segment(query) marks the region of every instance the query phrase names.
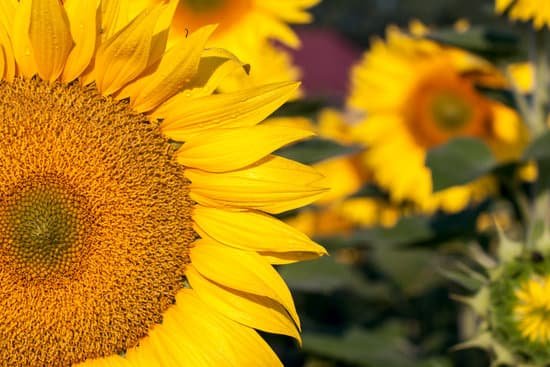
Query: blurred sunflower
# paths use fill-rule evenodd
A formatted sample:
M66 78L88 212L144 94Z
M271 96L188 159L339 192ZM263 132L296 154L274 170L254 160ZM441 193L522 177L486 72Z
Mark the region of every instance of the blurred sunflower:
M318 237L350 234L355 229L380 226L389 227L394 225L400 217L402 211L398 206L388 202L385 198L374 195L370 196L361 194L361 189L372 183L372 175L362 162L362 152L358 148L358 152L334 157L316 163L312 166L324 176L324 186L330 189L320 197L313 206L300 211L295 215L286 219L286 222L308 235ZM352 125L349 120L353 120L353 116L347 116L342 112L333 108L324 108L319 113L316 126L310 126L321 138L337 142L345 146L352 147L357 143L351 134Z
M495 9L497 13L503 13L507 11L510 19L524 21L533 20L535 28L540 29L545 26L550 26L550 2L543 0L495 0Z
M521 93L531 93L535 85L535 72L534 68L532 64L528 62L517 62L519 63L508 64L507 70L514 85L517 90Z
M206 0L179 0L177 6L171 32L171 39L185 37L188 32L210 24L215 24L219 25L207 43L208 47L219 47L229 50L246 63L251 65L251 77L247 78L241 73L237 73L220 85L224 91L235 91L248 86L271 82L298 80L300 71L294 65L288 52L280 47L275 47L272 42L275 41L289 47L296 48L300 46L300 40L294 31L290 28L289 23L298 24L309 23L312 18L307 10L321 0ZM158 3L164 0L133 0L128 2L132 14L137 14L144 6ZM293 97L297 97L300 93L296 93Z
M276 40L290 47L296 47L300 46L300 40L287 23L301 24L310 22L312 18L307 9L317 4L321 0L179 0L177 6L171 31L180 36L209 24L219 24L218 28L209 41L209 45L228 49L240 56L240 52L247 52L247 46L259 45L268 39ZM162 2L162 0L133 0L128 2L134 13L145 6Z
M216 70L226 63L207 63L214 51L203 49L215 27L200 28L168 49L165 44L176 1L151 6L126 23L118 1L71 0L4 1L0 11L0 111L0 176L3 183L0 189L0 364L8 366L175 366L281 366L280 360L254 329L288 335L299 341L300 324L289 289L270 264L288 263L324 254L324 249L299 232L266 214L281 212L309 203L323 193L319 174L307 166L270 154L284 144L311 136L307 130L260 122L287 99L297 87L294 83L272 84L235 93L211 95L213 85L219 82Z
M491 65L483 60L458 49L443 47L429 40L411 37L394 28L389 28L386 41L375 40L370 51L366 52L361 62L352 70L352 89L348 101L349 107L365 114L364 120L353 126L352 134L357 141L362 141L368 148L363 157L365 165L373 172L375 181L388 191L392 199L398 202L410 201L423 210L432 211L438 208L452 212L461 210L471 201L479 201L496 189L491 178L482 178L470 184L453 187L433 194L431 172L425 165L426 151L455 137L464 136L482 139L489 145L497 158L503 161L518 156L527 138L525 129L513 110L480 94L475 87L478 82L494 83L503 79Z

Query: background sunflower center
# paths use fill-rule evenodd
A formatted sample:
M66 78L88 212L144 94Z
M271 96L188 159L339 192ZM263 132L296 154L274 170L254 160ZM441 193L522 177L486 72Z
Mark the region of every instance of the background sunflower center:
M491 133L489 124L491 113L489 106L478 93L471 81L458 74L449 74L443 65L430 70L421 76L405 103L404 113L411 133L422 147L430 148L446 142L453 138L460 136L468 136L482 138L490 137Z
M186 1L182 1L187 5L187 7L197 12L210 11L224 5L224 3L228 0L184 0Z
M438 126L443 129L449 131L453 131L459 129L469 122L473 114L472 108L464 99L452 92L443 92L433 97L432 108L433 119Z

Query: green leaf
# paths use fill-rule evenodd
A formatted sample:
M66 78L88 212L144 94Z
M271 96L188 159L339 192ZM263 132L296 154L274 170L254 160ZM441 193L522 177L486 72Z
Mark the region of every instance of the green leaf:
M275 154L307 164L311 164L333 157L352 154L360 151L362 148L358 146L345 146L331 140L319 139L309 139L309 140L298 143L288 147L283 148L277 151Z
M467 138L457 138L452 140L448 143L437 147L429 151L426 160L426 165L432 170L433 190L437 191L454 186L467 183L487 173L496 167L496 161L487 145L479 139Z
M374 253L374 259L377 266L396 283L405 294L415 296L433 288L441 283L443 279L438 272L439 266L439 259L435 252L429 250L417 249L393 248L389 246L376 246Z
M518 35L510 31L506 31L501 29L489 29L475 26L464 32L457 32L453 29L441 29L430 33L428 37L439 42L454 46L463 49L487 56L496 57L515 57L525 53L524 45L520 41Z
M404 336L405 331L403 325L397 322L391 322L378 329L369 330L358 327L354 327L342 335L331 335L306 332L303 335L303 346L304 350L337 360L362 366L369 366L376 367L380 366L391 367L411 367L415 365L412 360L413 354L413 348Z
M349 289L362 297L376 299L382 299L386 300L390 299L389 290L384 284L372 282L368 280L358 271L349 265L337 263L333 256L326 256L317 260L286 265L279 270L281 275L293 290L322 293L330 293L339 290Z
M546 160L550 159L550 131L547 131L534 140L525 150L523 157L526 160Z
M363 246L385 247L408 246L436 248L443 244L456 239L468 239L476 237L476 219L480 213L487 210L487 203L485 202L455 214L438 213L429 217L423 216L406 216L401 218L395 226L386 228L378 227L354 230L347 236L316 237L317 241L327 248L329 252L344 248Z

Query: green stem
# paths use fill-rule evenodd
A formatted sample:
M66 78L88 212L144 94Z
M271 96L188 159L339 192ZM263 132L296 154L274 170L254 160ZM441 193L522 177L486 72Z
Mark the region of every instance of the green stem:
M550 203L550 192L547 190L543 190L538 194L533 207L533 214L531 222L529 226L529 230L527 240L527 248L533 249L538 240L543 234L545 229L548 225L548 214Z
M506 78L508 82L511 86L511 90L513 95L514 101L518 109L521 116L524 116L524 119L529 128L530 131L535 131L537 128L534 123L534 119L531 118L531 112L527 97L520 91L518 86L515 82L513 76L507 68L503 68Z
M549 84L549 57L547 49L548 49L548 33L546 30L542 30L535 33L536 41L536 48L534 64L535 68L536 83L535 87L533 109L531 117L530 115L531 123L535 127L534 137L536 137L546 130L546 124L547 108L549 100L548 86Z
M550 71L550 60L548 52L548 31L542 30L535 33L536 43L536 48L532 62L535 68L535 73L536 81L533 99L532 112L528 117L531 129L532 138L535 139L547 130L546 122L550 95L548 91ZM549 183L542 174L536 182L536 197L532 207L529 224L527 246L532 247L542 233L545 227L549 225L548 221L550 208L550 200ZM543 170L540 164L539 169ZM541 165L548 166L546 163Z

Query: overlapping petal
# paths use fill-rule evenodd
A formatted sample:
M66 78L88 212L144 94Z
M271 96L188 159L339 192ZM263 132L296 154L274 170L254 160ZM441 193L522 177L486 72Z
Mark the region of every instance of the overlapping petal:
M225 128L251 126L258 124L288 100L297 87L296 83L288 82L267 85L231 93L226 93L192 99L168 110L161 106L155 115L163 118L161 129L166 136L177 141L185 141L195 134L217 128Z
M185 174L191 180L191 197L198 202L207 206L243 208L251 208L273 213L278 213L311 203L319 197L327 189L318 182L323 178L320 174L311 168L288 159L276 156L271 156L253 165L239 170L215 174L195 169L187 169Z
M245 167L263 158L283 146L312 136L312 131L283 126L273 126L268 124L249 127L214 129L192 137L176 152L176 158L179 163L187 167L196 168L211 172L227 172Z
M282 279L272 267L255 252L239 250L218 244L203 239L198 241L191 251L191 259L194 267L205 277L215 282L230 288L270 298L278 302L284 306L299 327L299 319L290 292ZM224 264L231 263L235 270L230 272L226 271Z

